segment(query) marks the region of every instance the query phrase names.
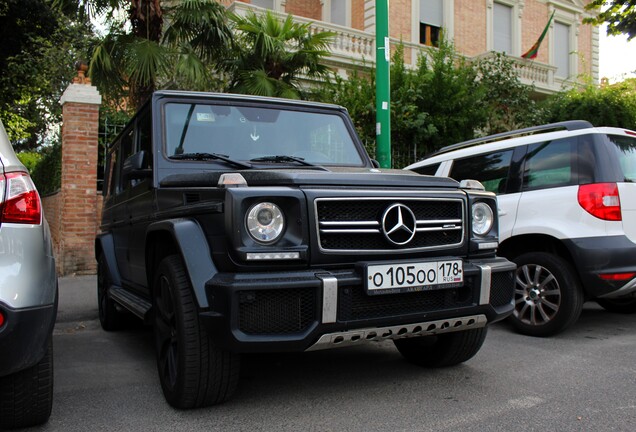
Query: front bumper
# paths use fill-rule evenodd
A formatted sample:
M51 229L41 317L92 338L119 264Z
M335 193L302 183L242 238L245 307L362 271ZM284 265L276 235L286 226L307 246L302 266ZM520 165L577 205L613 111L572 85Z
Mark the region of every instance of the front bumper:
M364 291L361 273L355 268L333 271L315 269L295 272L218 274L206 283L206 293L210 307L199 314L218 347L235 352L304 351L385 338L395 338L462 330L495 322L507 317L513 310L513 298L515 265L503 258L464 261L464 283L463 287L419 292L368 296Z
M610 281L599 278L599 274L626 273L636 272L636 244L632 242L625 236L612 236L608 237L581 238L564 240L565 245L571 253L586 294L587 298L615 298L628 297L636 295L636 277L629 280Z

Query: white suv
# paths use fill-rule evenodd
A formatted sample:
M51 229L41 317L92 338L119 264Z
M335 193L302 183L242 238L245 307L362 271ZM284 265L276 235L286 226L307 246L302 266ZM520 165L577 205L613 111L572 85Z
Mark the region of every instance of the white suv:
M451 177L457 180L476 179L488 190L498 194L500 254L518 264L515 295L515 310L511 318L516 329L522 333L537 336L550 336L563 330L578 320L584 300L594 300L611 312L636 313L636 132L617 128L596 128L586 121L568 121L494 135L449 146L406 168L422 174Z

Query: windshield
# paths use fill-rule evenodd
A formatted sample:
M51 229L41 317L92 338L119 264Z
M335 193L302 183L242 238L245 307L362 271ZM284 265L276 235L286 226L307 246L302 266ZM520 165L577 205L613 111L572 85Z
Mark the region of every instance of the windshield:
M609 138L616 148L623 176L624 176L626 181L636 181L636 138L627 137L625 136L611 135Z
M335 114L268 108L203 104L170 103L165 105L166 151L168 157L189 154L203 153L223 155L233 160L248 161L261 158L263 163L275 161L269 156L287 156L300 159L311 164L359 166L364 164L341 116Z

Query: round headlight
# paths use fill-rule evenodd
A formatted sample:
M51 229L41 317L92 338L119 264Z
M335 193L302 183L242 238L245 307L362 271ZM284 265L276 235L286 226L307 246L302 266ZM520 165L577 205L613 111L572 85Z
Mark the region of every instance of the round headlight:
M475 235L484 235L488 233L493 226L494 222L494 215L492 210L490 206L482 202L478 202L472 205L472 229Z
M246 225L249 233L254 240L261 243L271 243L278 239L284 230L284 217L282 212L278 206L272 203L267 202L263 202L253 205L249 210L246 217Z

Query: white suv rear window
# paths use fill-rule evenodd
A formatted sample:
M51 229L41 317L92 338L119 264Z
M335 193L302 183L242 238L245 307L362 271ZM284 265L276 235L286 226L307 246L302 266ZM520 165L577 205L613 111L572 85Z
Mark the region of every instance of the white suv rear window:
M625 136L611 135L609 138L611 142L615 145L623 175L627 181L636 181L636 138L627 137Z

